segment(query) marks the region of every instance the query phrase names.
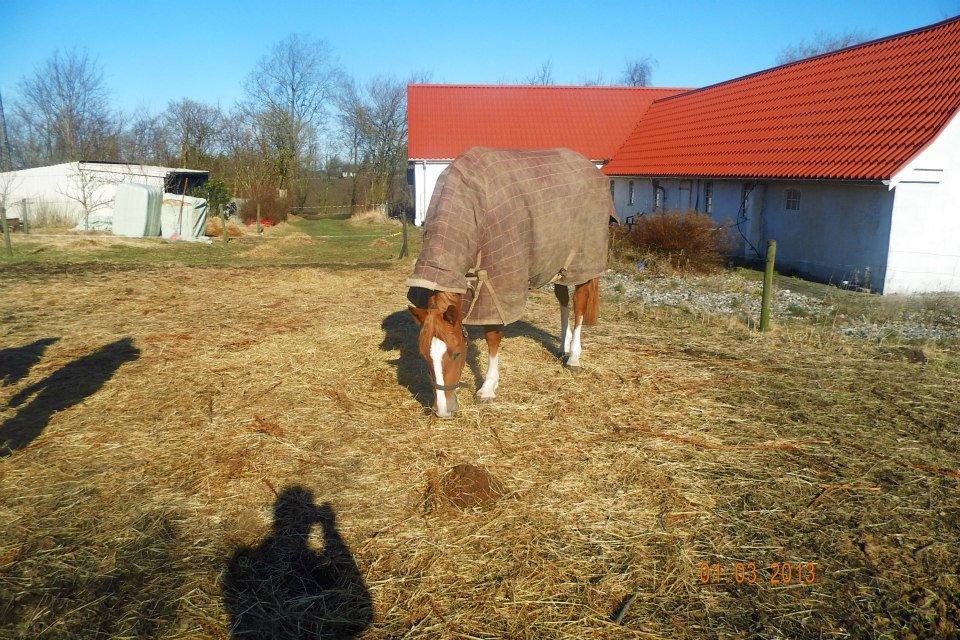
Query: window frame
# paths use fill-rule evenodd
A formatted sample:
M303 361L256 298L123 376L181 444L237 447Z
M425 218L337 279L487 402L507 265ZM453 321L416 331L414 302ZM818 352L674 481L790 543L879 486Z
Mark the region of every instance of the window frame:
M713 181L704 181L704 212L707 214L712 214L713 210Z
M635 184L634 180L628 180L628 206L632 206L635 205Z
M660 180L652 179L653 195L653 210L661 210L665 205L665 189L660 184Z
M783 204L785 212L800 212L802 209L802 190L798 187L792 187L784 189L784 202Z

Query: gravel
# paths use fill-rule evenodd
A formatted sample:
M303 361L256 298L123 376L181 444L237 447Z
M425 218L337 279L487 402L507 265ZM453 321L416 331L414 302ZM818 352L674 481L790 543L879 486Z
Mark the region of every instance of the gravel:
M665 306L685 309L692 312L722 315L734 315L759 318L762 283L730 273L712 276L636 276L625 273L608 272L601 280L601 289L607 295L613 295L649 306ZM895 321L874 321L866 317L852 318L836 313L836 308L818 298L777 287L773 305L773 314L775 318L809 322L829 322L842 334L857 338L876 340L894 338L910 341L940 341L960 339L960 317L950 314L932 314L924 311L904 312L903 318Z

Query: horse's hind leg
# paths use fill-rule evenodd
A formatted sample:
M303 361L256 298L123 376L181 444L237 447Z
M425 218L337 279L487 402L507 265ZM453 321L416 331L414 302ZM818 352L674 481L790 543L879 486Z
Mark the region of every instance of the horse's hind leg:
M566 285L554 284L554 292L560 306L560 310L561 326L559 338L561 345L561 353L563 358L566 358L569 353L572 339L572 333L569 324L569 317L570 313L569 306L569 290Z
M573 298L574 321L572 331L568 330L571 334L569 353L566 363L568 367L579 368L580 364L579 359L582 351L581 342L581 332L583 326L596 324L599 303L598 284L597 278L576 286Z
M491 401L495 399L499 381L499 347L502 337L503 325L489 325L484 327L485 331L485 337L488 347L489 357L487 370L485 379L483 384L476 394L481 401Z

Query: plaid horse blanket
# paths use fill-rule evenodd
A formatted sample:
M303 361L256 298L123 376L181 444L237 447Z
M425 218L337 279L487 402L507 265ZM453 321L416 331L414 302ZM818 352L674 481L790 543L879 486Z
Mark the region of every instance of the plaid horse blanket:
M578 285L599 275L606 269L609 218L615 214L607 178L585 157L568 149L524 150L500 150L475 147L461 155L440 175L426 215L423 247L411 277L406 281L415 304L415 288L463 293L465 324L508 324L521 318L529 289L552 283Z

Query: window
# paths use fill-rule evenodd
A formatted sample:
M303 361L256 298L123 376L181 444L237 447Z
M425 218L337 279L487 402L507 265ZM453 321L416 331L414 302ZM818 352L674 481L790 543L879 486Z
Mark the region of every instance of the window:
M610 179L610 191L611 199L615 201L615 181L614 179Z
M678 206L679 208L688 209L690 208L692 188L692 181L686 180L682 180L679 184L679 194Z
M713 183L710 181L704 183L704 211L708 214L712 214L713 210Z
M665 203L665 193L664 189L660 185L659 180L653 180L652 182L654 194L654 210L662 209Z
M800 211L800 205L801 193L800 189L792 188L784 190L784 209L787 211Z
M635 191L634 180L630 180L628 183L628 205L634 205L635 201Z

